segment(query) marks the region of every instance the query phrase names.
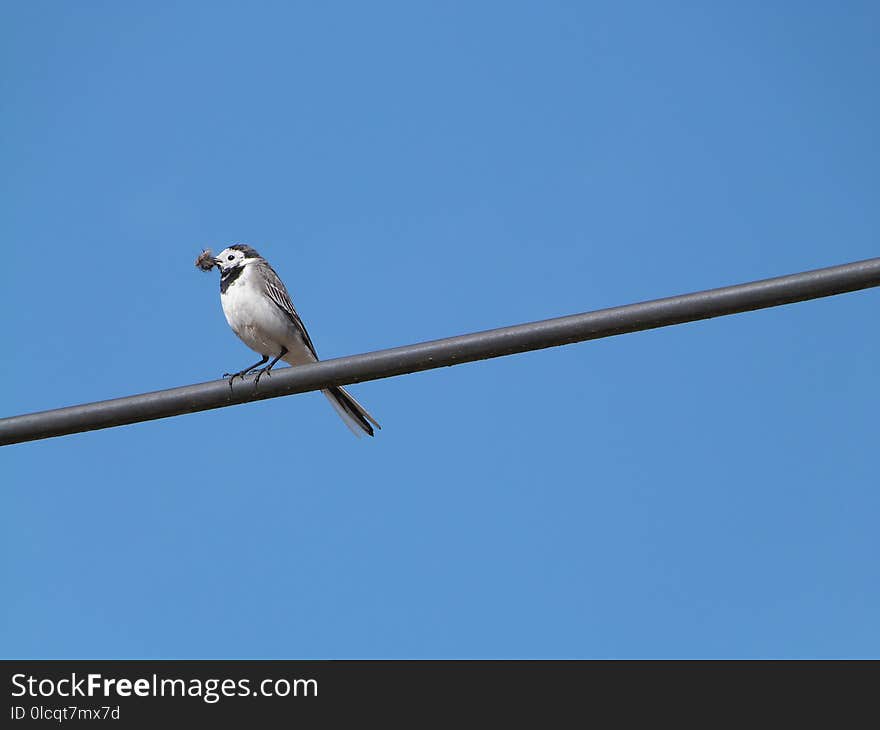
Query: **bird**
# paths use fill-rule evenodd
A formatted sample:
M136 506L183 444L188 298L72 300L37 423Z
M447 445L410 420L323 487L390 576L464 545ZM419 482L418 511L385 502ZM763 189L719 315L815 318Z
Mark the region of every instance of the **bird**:
M280 359L293 366L317 362L319 358L308 332L293 305L285 285L267 260L249 245L238 243L225 248L212 260L220 272L220 295L223 312L231 329L249 348L261 355L261 360L236 373L225 373L223 377L230 377L230 387L236 377L241 378L256 370L255 387L264 374L268 374ZM381 428L378 422L340 385L321 390L343 421L356 436L374 435L374 427ZM203 268L212 269L210 258Z

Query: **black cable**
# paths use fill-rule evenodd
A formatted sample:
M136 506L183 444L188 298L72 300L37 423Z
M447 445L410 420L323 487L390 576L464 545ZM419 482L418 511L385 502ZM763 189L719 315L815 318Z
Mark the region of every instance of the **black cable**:
M226 379L104 401L0 419L0 446L202 411L252 401L393 376L523 352L835 295L880 285L880 258L873 259L738 285L469 334L279 370L262 379L255 390L252 380L236 381L232 388Z

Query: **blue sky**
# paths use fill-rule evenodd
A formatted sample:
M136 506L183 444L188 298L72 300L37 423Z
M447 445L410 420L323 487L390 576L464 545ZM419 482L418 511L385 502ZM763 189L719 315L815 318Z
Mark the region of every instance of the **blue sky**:
M0 5L0 230L5 256L1 416L210 380L256 359L226 328L216 278L192 267L200 248L245 241L259 249L282 275L322 357L339 356L867 258L878 254L880 9L876 3L539 2L211 3L6 2ZM0 653L6 658L880 657L880 588L877 468L878 291L867 292L370 383L351 389L384 426L377 438L354 440L321 396L315 393L1 449L2 602Z

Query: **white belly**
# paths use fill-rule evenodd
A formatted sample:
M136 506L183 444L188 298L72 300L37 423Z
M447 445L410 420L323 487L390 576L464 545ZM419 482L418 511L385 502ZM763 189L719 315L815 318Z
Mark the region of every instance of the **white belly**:
M258 354L274 358L280 354L283 348L287 348L289 354L284 359L292 364L299 364L311 362L315 360L291 321L282 310L266 296L262 295L250 280L250 272L246 270L241 276L228 287L226 293L221 296L222 307L228 324L244 343Z

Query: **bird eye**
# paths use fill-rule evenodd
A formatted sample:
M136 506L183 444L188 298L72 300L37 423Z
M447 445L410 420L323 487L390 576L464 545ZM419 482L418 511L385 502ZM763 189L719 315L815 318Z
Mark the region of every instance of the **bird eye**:
M234 258L234 256L232 255L230 255L226 258L230 261L232 261Z

